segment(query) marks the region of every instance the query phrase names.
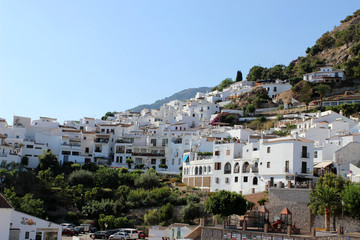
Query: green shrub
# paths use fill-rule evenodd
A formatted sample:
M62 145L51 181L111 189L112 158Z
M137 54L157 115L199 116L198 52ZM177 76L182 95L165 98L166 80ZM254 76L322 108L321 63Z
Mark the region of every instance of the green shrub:
M135 181L135 186L138 187L142 188L149 189L156 187L160 185L159 178L156 173L149 172L147 171L138 177Z
M68 180L71 185L76 185L81 184L88 187L91 186L93 186L93 179L94 181L93 175L95 175L91 172L86 170L79 170L72 172L69 176Z

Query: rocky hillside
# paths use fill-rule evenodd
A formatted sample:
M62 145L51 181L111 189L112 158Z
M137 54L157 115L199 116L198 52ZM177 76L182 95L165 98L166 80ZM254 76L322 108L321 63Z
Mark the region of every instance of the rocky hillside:
M360 25L359 26L360 18L360 12L358 11L351 16L348 16L347 19L343 20L341 25L335 28L330 32L325 33L322 37L317 40L316 45L320 47L322 50L314 55L313 57L324 60L326 64L335 66L337 65L341 65L346 62L350 58L354 57L358 54L349 50L360 41L359 33Z
M266 79L283 79L281 80L289 79L291 84L294 85L302 79L303 74L312 72L318 70L321 65L331 65L337 68L343 68L345 69L348 80L360 80L360 10L356 10L354 14L347 17L342 21L340 26L336 27L331 31L325 33L317 40L313 46L306 49L306 56L302 57L299 57L291 62L287 66L280 64L270 68L266 68L259 66L255 66L250 69L246 79L249 81L254 81Z
M164 104L174 100L178 100L183 101L192 98L196 95L197 92L201 92L205 93L211 90L211 88L207 87L201 87L199 88L191 88L183 90L163 99L155 101L154 103L150 104L143 104L128 110L128 111L139 112L144 109L156 109L160 108L160 106Z

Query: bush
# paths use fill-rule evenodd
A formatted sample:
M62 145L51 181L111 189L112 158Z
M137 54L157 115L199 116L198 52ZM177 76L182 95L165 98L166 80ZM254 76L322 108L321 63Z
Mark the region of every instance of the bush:
M99 168L99 166L95 163L91 163L92 162L88 163L85 163L81 165L81 169L83 170L87 170L92 172L96 172Z
M94 175L92 172L85 170L77 170L79 171L75 171L70 174L68 180L71 185L76 185L81 184L87 187L93 186L94 179L93 176Z
M134 227L135 221L134 219L130 220L125 217L120 217L116 218L114 215L110 215L100 214L99 223L99 225L101 229L105 229L105 222L107 225L107 229L111 229L129 227Z
M98 169L94 175L94 182L96 185L97 186L113 188L117 188L119 185L118 180L119 182L119 180L116 169L114 169L103 167L105 168L100 168L99 171Z
M165 170L169 167L165 164L159 164L159 168L163 168L161 169Z
M182 182L181 179L177 178L173 178L169 181L171 181L171 183L178 183Z
M200 197L196 194L192 194L187 197L187 202L190 203L199 203L200 201Z
M188 205L182 208L181 209L179 213L180 217L183 223L184 222L189 224L193 224L193 220L200 217L202 212L202 209L200 204L191 202Z
M156 187L160 185L159 178L156 174L149 171L149 172L147 171L138 177L135 181L135 186L138 187L142 188L149 189Z
M145 224L150 225L167 225L170 221L172 218L174 214L174 206L169 203L167 203L167 204L163 206L158 210L154 209L155 210L149 210L144 216L144 220Z

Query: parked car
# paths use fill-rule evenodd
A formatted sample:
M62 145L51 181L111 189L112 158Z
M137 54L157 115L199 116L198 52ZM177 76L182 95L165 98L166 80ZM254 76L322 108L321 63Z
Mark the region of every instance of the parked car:
M141 239L145 239L146 235L143 231L138 231L138 238Z
M76 226L72 223L61 223L61 226L64 228L73 228Z
M69 228L63 228L62 231L62 235L67 236L74 236L75 235L75 231L73 229Z
M129 239L138 239L138 230L133 228L122 228L121 227L120 232L123 232L129 235Z
M93 239L108 239L110 235L109 232L105 231L100 231L93 233L89 236Z
M112 240L125 240L130 239L130 236L127 234L123 232L118 232L112 235L110 235L109 239Z
M109 230L104 230L110 234L108 235L116 234L114 233L120 232L120 229L107 229Z

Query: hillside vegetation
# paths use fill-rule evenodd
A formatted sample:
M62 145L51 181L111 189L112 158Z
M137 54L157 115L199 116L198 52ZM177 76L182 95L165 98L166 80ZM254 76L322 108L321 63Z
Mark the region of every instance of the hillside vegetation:
M279 64L271 68L256 66L251 68L247 77L247 81L253 81L265 79L289 79L291 84L294 85L302 79L303 74L317 71L321 65L331 65L337 68L345 68L347 80L354 80L359 79L360 75L360 10L356 10L354 14L347 17L342 21L340 26L334 28L332 31L324 33L315 43L312 47L306 48L306 57L299 57L291 62L287 66Z

